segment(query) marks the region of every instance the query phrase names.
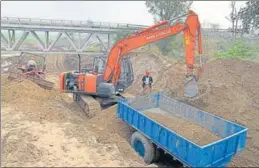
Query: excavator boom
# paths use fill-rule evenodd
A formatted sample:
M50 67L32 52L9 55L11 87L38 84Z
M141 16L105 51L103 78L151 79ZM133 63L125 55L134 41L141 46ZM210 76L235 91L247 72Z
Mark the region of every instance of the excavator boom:
M108 56L108 58L104 73L104 81L112 83L116 85L120 75L121 69L121 61L123 57L129 52L135 49L150 43L163 39L181 32L184 32L185 56L187 67L187 74L191 74L193 68L194 62L195 44L195 39L198 34L198 51L200 55L202 53L201 42L200 27L200 23L197 15L193 11L189 11L187 18L185 23L177 23L172 26L168 26L168 21L163 21L151 27L145 29L127 38L121 40L113 46Z
M118 96L124 96L121 94L117 94L122 92L133 83L133 73L132 66L126 55L131 51L137 48L182 32L184 33L185 56L187 67L187 75L193 75L194 61L196 43L196 39L198 36L198 51L200 55L202 52L201 44L200 23L198 17L193 11L189 11L186 21L183 23L178 22L171 26L168 21L163 21L155 25L140 31L130 36L119 41L111 48L104 65L104 72L95 71L99 66L94 66L91 71L84 72L80 70L76 73L70 72L62 73L60 76L60 88L63 92L74 93L74 100L91 116L91 104L97 104L96 101L100 103L103 108L111 105L116 104ZM191 95L196 95L196 91L195 93Z

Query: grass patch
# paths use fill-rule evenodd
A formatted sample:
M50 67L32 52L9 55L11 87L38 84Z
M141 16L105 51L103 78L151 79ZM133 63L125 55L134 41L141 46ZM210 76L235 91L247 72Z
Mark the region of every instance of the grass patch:
M255 47L253 45L243 42L245 41L238 40L240 41L236 41L232 44L231 45L228 50L219 52L218 53L216 56L216 59L228 58L237 59L254 60L258 57L258 56L255 51Z

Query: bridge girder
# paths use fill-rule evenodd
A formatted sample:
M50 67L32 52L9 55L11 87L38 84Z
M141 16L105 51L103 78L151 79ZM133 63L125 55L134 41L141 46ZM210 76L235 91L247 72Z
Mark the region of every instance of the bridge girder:
M50 54L54 53L73 54L77 53L86 54L86 53L91 54L97 53L99 52L95 52L87 51L90 45L90 39L96 38L96 43L100 43L99 44L102 50L98 53L107 53L111 46L111 35L116 34L120 32L135 32L142 28L147 27L139 25L119 24L115 27L114 24L106 24L98 22L93 22L89 25L85 25L83 21L79 22L71 21L52 20L40 19L9 18L5 18L1 18L1 52L20 52L24 51L38 53L43 53ZM22 49L21 46L29 35L32 35L38 44L37 49L28 48ZM65 37L66 41L70 46L68 48L56 47L57 42L62 38L60 37ZM50 33L57 33L57 36L50 41ZM16 36L18 31L22 31L22 35L18 39ZM37 32L44 33L44 36L40 36ZM71 34L75 34L76 33L79 35L71 37ZM103 41L104 35L107 42ZM7 31L7 35L4 34L3 31Z

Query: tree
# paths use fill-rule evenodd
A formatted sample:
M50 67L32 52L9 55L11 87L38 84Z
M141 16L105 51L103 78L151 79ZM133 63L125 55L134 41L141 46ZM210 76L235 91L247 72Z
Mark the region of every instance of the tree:
M192 4L192 1L188 1L174 0L176 1L169 0L165 1L161 0L147 0L145 3L148 10L153 16L154 22L156 23L163 20L170 20L176 17L184 14L188 12L189 9ZM169 54L172 48L172 41L175 40L175 37L168 37L168 38L161 40L155 43L163 54Z
M121 32L117 32L115 38L114 39L114 43L116 43L120 40L129 36L131 33L120 31Z
M254 31L254 30L259 28L259 1L253 0L246 2L246 6L240 9L239 14L241 19L242 25L242 32L249 33Z
M226 19L228 19L232 24L232 29L231 29L233 37L236 37L237 31L238 22L240 19L240 14L241 13L237 12L236 1L231 1L230 7L231 5L231 10L230 17L226 17Z
M146 1L146 5L149 10L148 11L153 15L155 23L156 22L164 20L171 20L171 19L180 15L182 15L188 12L189 9L192 4L192 1L184 1L178 0L174 1L170 0L166 1L158 0L149 0L151 1Z

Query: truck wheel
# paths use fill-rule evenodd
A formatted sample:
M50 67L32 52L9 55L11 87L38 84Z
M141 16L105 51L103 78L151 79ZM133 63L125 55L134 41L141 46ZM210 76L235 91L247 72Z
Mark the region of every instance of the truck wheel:
M136 132L133 133L131 139L131 145L138 154L144 159L145 163L150 164L151 164L154 159L155 155L155 149L153 144L144 136L140 133L136 131Z
M155 151L155 156L153 161L156 162L160 159L161 154L161 150L158 148L156 148Z

